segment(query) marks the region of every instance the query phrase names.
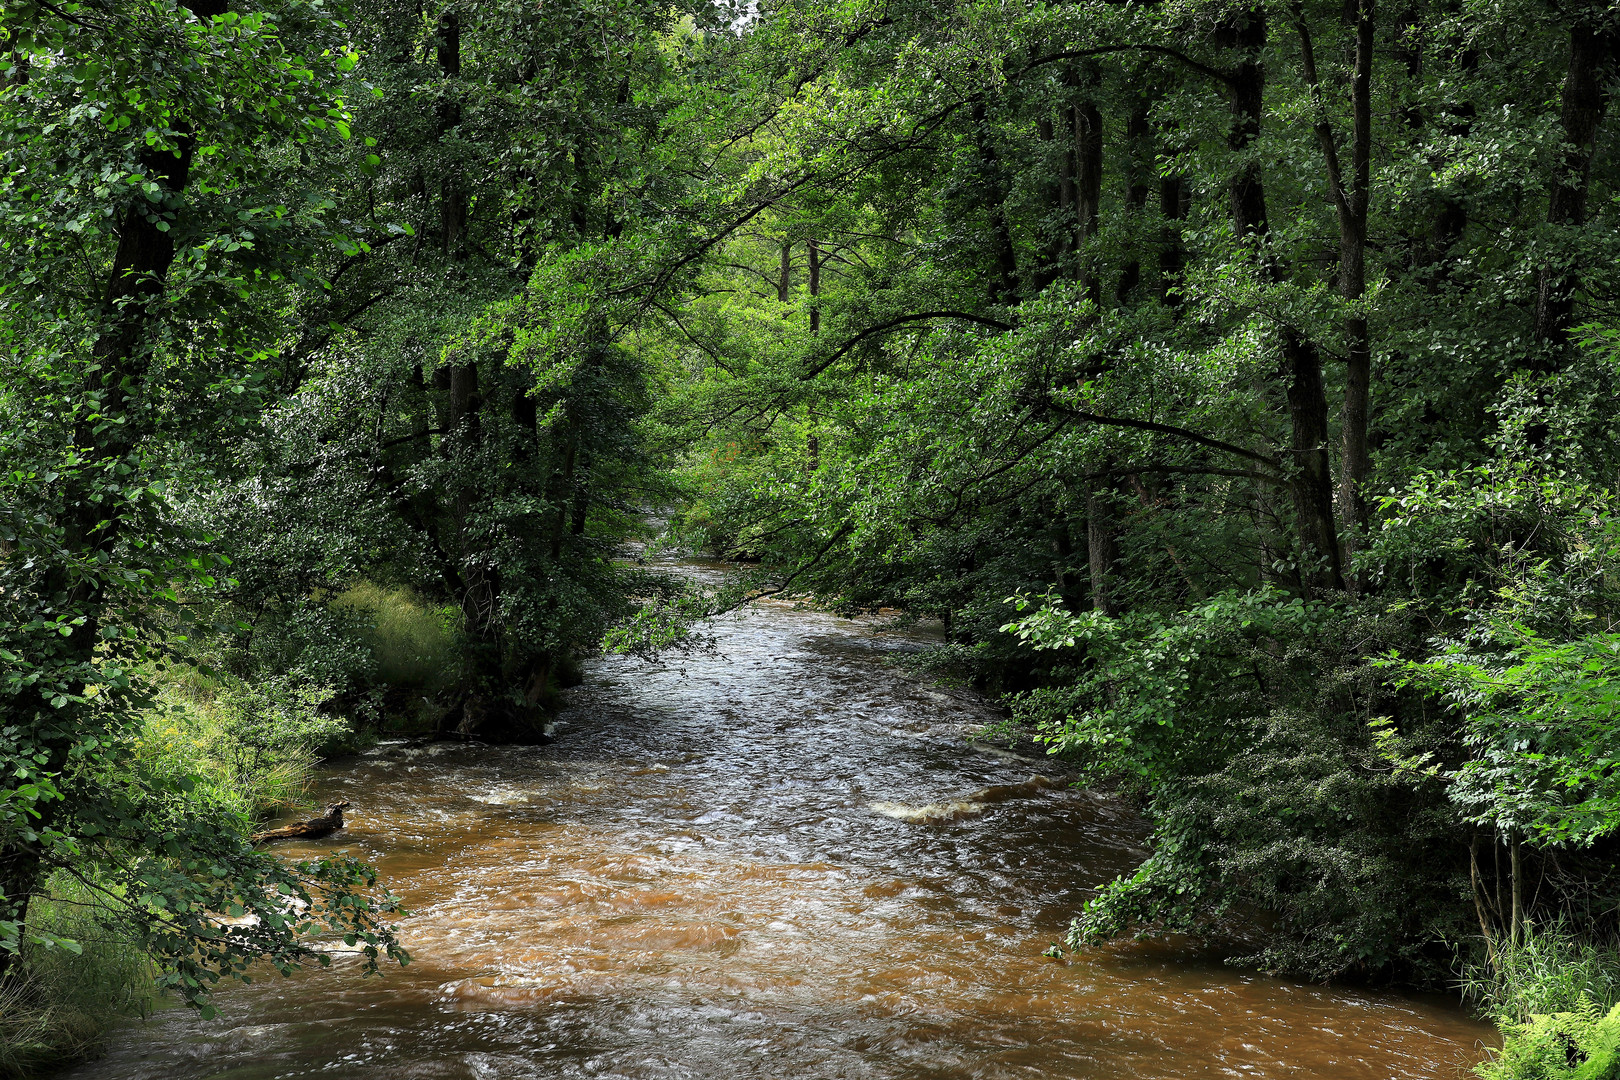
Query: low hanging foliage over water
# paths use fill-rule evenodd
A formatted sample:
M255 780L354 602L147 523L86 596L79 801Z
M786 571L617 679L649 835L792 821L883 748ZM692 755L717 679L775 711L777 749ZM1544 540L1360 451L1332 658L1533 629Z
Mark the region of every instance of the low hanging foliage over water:
M647 656L694 646L697 621L754 595L803 595L844 613L892 609L945 626L932 666L1005 701L1010 737L1033 740L1145 815L1152 853L1076 911L1067 948L1166 932L1252 943L1234 962L1294 976L1464 989L1510 1033L1488 1076L1598 1076L1613 1052L1618 983L1596 957L1620 936L1620 553L1615 117L1620 16L1602 4L1154 4L778 0L756 5L255 0L0 0L0 1001L7 1001L1 1068L90 1053L97 1031L44 1019L82 966L110 1000L139 1007L147 980L203 1011L220 982L325 959L321 934L361 948L367 974L406 961L387 884L353 858L287 861L248 843L267 815L300 808L313 766L390 733L540 743L582 656L603 647ZM736 595L702 595L647 567L633 543L658 537L753 567ZM60 912L68 891L90 907L103 942ZM1581 1048L1564 1073L1541 1061L1555 1044ZM1590 966L1573 998L1553 985Z

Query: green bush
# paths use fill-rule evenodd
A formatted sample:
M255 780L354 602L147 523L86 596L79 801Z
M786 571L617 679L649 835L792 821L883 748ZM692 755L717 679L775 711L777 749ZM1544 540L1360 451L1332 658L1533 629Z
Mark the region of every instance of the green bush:
M20 1077L90 1057L99 1051L110 1027L120 1018L144 1014L155 996L152 966L126 929L120 927L114 912L93 890L60 871L50 880L46 892L32 900L27 922L34 933L73 942L73 947L25 943L19 960L0 987L0 1077Z
M1137 870L1110 883L1082 909L1065 940L1076 949L1126 934L1207 933L1234 909L1272 913L1257 949L1232 961L1312 978L1400 976L1422 982L1444 979L1446 955L1432 945L1467 932L1456 898L1468 881L1449 836L1455 819L1442 785L1419 768L1391 762L1369 722L1400 708L1362 656L1411 639L1409 620L1371 600L1358 605L1309 603L1271 591L1220 594L1180 614L1130 613L1116 617L1073 613L1051 601L1008 628L1055 659L1051 684L1011 698L1014 719L1036 728L1037 738L1078 765L1088 779L1136 792L1153 827L1152 854ZM1442 748L1439 734L1409 719L1404 752L1415 758Z
M1499 1055L1477 1067L1476 1073L1485 1080L1620 1080L1620 1005L1607 1012L1586 1000L1572 1011L1535 1015L1525 1022L1504 1025L1505 1044Z

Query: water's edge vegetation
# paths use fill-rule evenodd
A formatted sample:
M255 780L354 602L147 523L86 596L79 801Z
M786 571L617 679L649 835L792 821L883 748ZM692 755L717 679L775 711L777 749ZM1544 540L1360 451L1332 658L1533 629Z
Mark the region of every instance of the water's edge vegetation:
M1142 935L1216 936L1232 917L1264 927L1237 963L1292 977L1456 991L1507 1033L1487 1078L1604 1077L1620 1068L1620 584L1616 145L1612 114L1620 19L1604 4L1183 3L769 0L766 4L348 0L0 0L0 941L0 1070L20 1075L95 1052L105 1018L171 995L210 1016L216 986L330 960L325 941L359 949L365 974L411 960L388 881L353 857L284 859L248 839L272 815L303 810L313 766L388 735L541 744L582 659L603 649L650 658L703 647L703 620L769 594L942 622L946 640L919 663L1006 706L998 737L1033 742L1141 810L1152 854L1077 910L1062 950ZM737 564L729 585L702 589L647 565L640 544L684 546Z

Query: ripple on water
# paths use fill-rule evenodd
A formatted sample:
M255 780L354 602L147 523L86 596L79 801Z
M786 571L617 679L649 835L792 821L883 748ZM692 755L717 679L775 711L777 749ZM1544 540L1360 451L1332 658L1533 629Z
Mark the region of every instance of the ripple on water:
M770 603L715 625L718 653L653 670L621 657L593 662L559 725L560 741L540 749L391 743L328 773L316 796L349 798L353 825L332 840L284 848L290 857L344 848L374 861L414 913L401 928L416 961L379 979L355 979L357 958L337 952L331 966L224 991L214 1024L171 1009L121 1034L107 1058L76 1071L77 1080L237 1080L318 1075L388 1078L894 1078L1456 1078L1493 1034L1443 1002L1293 984L1233 970L1178 943L1109 946L1054 962L1040 955L1097 886L1142 858L1143 829L1124 806L1032 770L1032 757L963 740L996 713L973 695L929 686L884 659L927 643L927 634Z

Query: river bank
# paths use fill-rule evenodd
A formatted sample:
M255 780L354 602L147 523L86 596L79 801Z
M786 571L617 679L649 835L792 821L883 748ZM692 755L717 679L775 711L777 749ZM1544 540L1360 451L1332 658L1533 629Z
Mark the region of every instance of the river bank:
M717 651L654 669L626 657L593 661L560 721L554 746L386 745L325 774L316 797L351 800L353 823L331 840L283 848L288 856L343 848L375 862L414 914L401 927L415 962L378 980L352 979L340 943L331 968L221 992L213 1023L173 1009L120 1035L107 1058L70 1073L77 1080L190 1080L208 1077L711 1077L1455 1077L1480 1058L1495 1032L1446 1002L1277 981L1169 947L1115 946L1054 962L1041 955L1093 888L1140 857L1138 822L1109 798L1026 782L1052 766L965 741L993 712L974 696L920 683L883 661L897 650L921 648L925 635L766 602L714 626ZM1022 784L1025 791L942 816L928 809L975 803L975 791Z

